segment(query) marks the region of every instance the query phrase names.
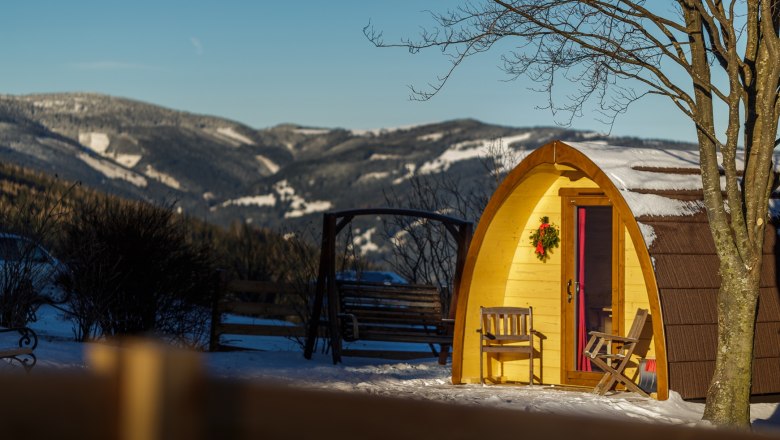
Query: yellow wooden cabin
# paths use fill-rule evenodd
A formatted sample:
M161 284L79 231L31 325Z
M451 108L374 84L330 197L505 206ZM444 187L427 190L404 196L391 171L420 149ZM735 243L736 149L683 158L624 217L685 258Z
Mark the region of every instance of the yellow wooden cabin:
M672 388L688 399L704 396L714 362L715 332L714 300L718 285L717 262L703 209L697 151L654 148L625 148L593 143L567 143L555 141L533 151L506 177L489 202L476 229L462 275L457 305L451 378L454 384L480 382L480 307L533 307L534 343L534 383L593 386L603 374L578 367L583 333L595 330L624 336L639 308L651 311L641 347L626 372L638 382L640 359L652 359L656 367L657 399L665 400ZM528 357L501 353L485 360L486 376L494 382L529 382ZM757 350L759 372L754 380L754 393L780 393L780 380L775 378L780 362L780 351L769 340L765 351ZM544 216L559 228L561 241L544 262L537 259L530 237ZM773 278L767 285L759 320L769 334L780 324L777 283Z

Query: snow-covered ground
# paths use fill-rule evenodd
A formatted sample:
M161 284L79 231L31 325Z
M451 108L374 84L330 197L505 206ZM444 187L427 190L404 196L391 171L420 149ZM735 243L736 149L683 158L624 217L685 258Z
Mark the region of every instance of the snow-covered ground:
M397 361L357 358L345 358L341 365L333 365L328 354L316 353L311 361L304 359L300 348L295 342L282 338L258 338L246 341L259 350L238 351L202 354L209 373L216 377L279 383L302 388L360 393L423 400L430 400L460 405L469 405L546 413L599 417L691 426L706 425L701 419L704 404L684 401L674 392L669 400L661 402L643 398L633 393L616 393L604 397L585 392L566 390L551 386L507 386L451 385L450 380L450 366L438 365L435 359L408 361ZM84 353L85 344L73 342L71 324L54 309L43 307L38 314L38 320L30 325L38 334L40 339L36 354L38 358L38 369L85 368ZM754 429L780 435L780 403L753 403L750 409Z

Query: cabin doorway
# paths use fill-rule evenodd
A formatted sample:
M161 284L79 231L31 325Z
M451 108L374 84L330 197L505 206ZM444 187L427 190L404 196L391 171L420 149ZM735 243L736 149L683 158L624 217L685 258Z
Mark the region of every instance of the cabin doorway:
M591 330L606 333L618 332L618 320L613 321L613 316L620 316L616 311L619 306L616 262L619 255L616 244L617 238L617 220L609 199L602 195L575 194L567 196L562 195L562 233L563 255L562 278L563 283L562 296L563 311L562 322L562 384L592 386L604 375L583 353Z

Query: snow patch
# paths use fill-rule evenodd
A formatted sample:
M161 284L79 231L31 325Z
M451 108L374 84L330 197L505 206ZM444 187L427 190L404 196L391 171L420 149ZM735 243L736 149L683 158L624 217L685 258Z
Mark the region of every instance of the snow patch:
M702 190L701 177L697 174L666 173L642 169L649 166L661 169L700 170L698 150L675 150L659 148L632 148L610 145L600 142L565 142L570 146L578 150L599 166L615 184L619 188L623 190L635 190L639 189L656 190ZM739 161L738 168L743 164Z
M330 133L331 130L327 129L305 128L298 128L294 130L295 133L310 136L322 135Z
M391 133L399 131L403 131L412 129L421 126L421 124L413 124L409 125L387 128L380 128L360 130L351 130L351 134L358 136L377 136Z
M286 179L276 183L274 186L274 189L283 201L294 196L295 196L295 192L294 188L290 185Z
M113 157L117 163L127 168L131 168L135 167L142 158L142 155L124 154L114 154ZM111 157L113 156L107 155L106 157Z
M152 179L156 180L174 189L179 190L181 189L181 185L179 181L170 175L166 174L154 169L151 165L147 165L144 174L148 177Z
M99 132L86 132L78 134L79 142L80 143L102 157L113 161L128 169L135 167L144 156L136 154L109 153L108 149L110 145L110 139L108 134Z
M35 107L48 109L61 107L66 105L66 102L61 100L51 100L46 99L33 102L33 106Z
M376 227L373 227L361 233L359 229L356 229L357 236L356 234L353 239L353 244L359 248L362 256L364 256L370 252L379 252L379 246L372 241L372 237L376 232Z
M274 189L282 202L289 203L289 210L284 214L284 218L298 218L308 214L327 211L332 208L333 204L329 201L308 201L302 197L296 194L295 190L286 179L274 184Z
M220 134L228 138L241 144L251 145L255 145L255 142L251 139L242 134L235 131L234 127L221 127L216 130L218 134Z
M95 152L101 155L105 154L110 144L109 136L105 133L97 132L91 132L81 133L80 131L78 137L81 144Z
M248 196L229 200L224 202L219 206L224 207L232 205L241 206L267 206L271 207L275 206L276 202L276 196L273 194L265 194L267 195Z
M396 160L401 159L401 156L397 155L374 153L369 157L369 161L375 161L392 160Z
M425 142L435 142L443 138L445 134L441 132L436 132L438 133L434 133L418 136L417 139L418 141Z
M280 170L280 166L267 157L260 155L255 155L255 159L269 170L271 174L275 174Z
M107 177L111 179L121 179L139 187L146 187L148 184L147 180L143 177L129 170L110 162L92 157L85 153L80 153L77 157L89 166Z
M702 190L699 154L698 150L689 150L654 148L633 148L610 145L600 142L567 142L567 144L581 152L596 164L610 179L620 191L636 217L644 215L663 216L682 216L693 215L704 210L702 201L683 201L669 198L654 194L646 194L645 191L664 190L677 191ZM737 159L737 169L744 168L742 160ZM692 172L664 172L664 170L687 170ZM721 177L721 184L725 189L725 178ZM717 162L722 163L722 158L719 153Z
M452 145L435 159L425 162L419 169L419 174L431 174L447 171L453 164L458 162L472 159L476 159L482 156L488 151L489 147L499 141L508 147L515 143L527 140L531 137L532 132L527 132L518 135L496 139L485 139L460 142Z
M328 201L307 201L301 198L297 198L291 203L292 211L285 212L284 218L297 218L309 214L326 211L332 208L332 202Z
M405 164L403 168L406 172L405 174L393 180L393 185L398 185L411 178L414 176L416 169L416 164Z
M652 226L644 223L638 222L638 225L644 239L646 247L649 249L657 237L657 236Z
M645 194L629 191L620 191L635 217L647 215L660 216L687 216L696 214L703 211L705 207L702 201L697 200L693 201L686 201L673 199L653 194Z
M381 172L373 172L362 175L357 179L357 183L365 183L378 180L384 179L389 177L391 173L386 171Z
M603 137L607 136L606 134L595 132L585 132L580 134L581 137L585 139L592 139L598 137Z
M446 171L456 162L479 158L484 148L483 144L480 142L467 141L453 145L436 158L430 161L423 163L419 170L419 174L429 174Z
M45 99L33 101L33 106L38 108L47 109L55 109L65 111L69 111L77 113L87 110L88 107L79 100L81 99L75 98L72 106L69 106L70 102L62 100L55 100Z

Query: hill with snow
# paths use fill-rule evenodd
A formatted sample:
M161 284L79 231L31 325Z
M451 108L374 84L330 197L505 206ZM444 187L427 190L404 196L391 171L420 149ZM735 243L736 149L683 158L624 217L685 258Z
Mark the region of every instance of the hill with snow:
M603 141L609 138L603 134L547 127L520 128L491 125L468 119L397 128L370 130L306 127L289 124L259 130L224 118L181 112L133 100L95 94L75 93L14 96L0 95L0 159L71 180L115 194L145 200L175 200L189 214L223 226L238 220L275 228L292 228L313 221L318 224L321 213L328 210L386 206L385 193L391 191L401 199L410 191L410 180L416 176L428 177L445 176L467 188L485 184L486 173L483 161L491 147L501 144L519 159L540 145L556 139L571 141ZM610 138L610 143L631 146L657 146L658 142L627 138Z

